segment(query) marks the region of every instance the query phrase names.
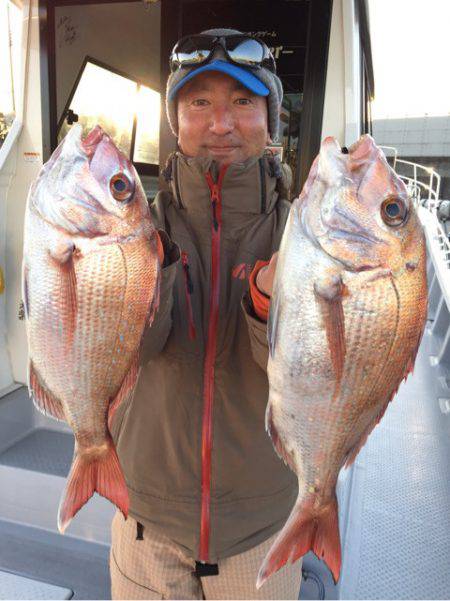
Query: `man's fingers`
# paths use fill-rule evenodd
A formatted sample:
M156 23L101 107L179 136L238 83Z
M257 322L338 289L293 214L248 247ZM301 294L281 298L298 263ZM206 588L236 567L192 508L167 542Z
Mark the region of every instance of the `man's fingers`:
M269 264L261 268L258 273L256 279L256 284L259 290L268 296L271 296L273 281L275 273L278 255L278 251L272 255Z

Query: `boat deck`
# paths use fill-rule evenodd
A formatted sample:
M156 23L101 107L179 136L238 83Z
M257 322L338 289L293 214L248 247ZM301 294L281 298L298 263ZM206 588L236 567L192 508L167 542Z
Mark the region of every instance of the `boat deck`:
M418 356L414 373L403 383L381 422L374 430L347 477L343 488L348 497L348 511L345 519L346 506L341 506L341 521L344 522L343 567L339 588L339 599L450 599L450 415L441 414L438 401L446 393L450 399L450 392L430 365L430 357L434 353L432 336L426 331Z

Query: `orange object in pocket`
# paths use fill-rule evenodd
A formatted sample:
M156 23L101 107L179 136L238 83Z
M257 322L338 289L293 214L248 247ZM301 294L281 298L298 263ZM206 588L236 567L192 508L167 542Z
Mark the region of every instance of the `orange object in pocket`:
M270 297L269 297L259 290L256 284L256 276L261 268L268 265L269 261L258 260L255 265L250 275L249 281L250 287L250 294L254 309L256 314L262 321L267 322L270 302Z
M160 265L161 266L163 265L164 259L164 249L163 244L159 235L157 231L157 252Z

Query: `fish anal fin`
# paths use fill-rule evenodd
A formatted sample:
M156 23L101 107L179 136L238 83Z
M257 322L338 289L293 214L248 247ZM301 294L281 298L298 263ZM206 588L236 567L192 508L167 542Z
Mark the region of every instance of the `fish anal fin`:
M64 410L61 401L58 399L47 390L41 382L40 378L36 371L32 362L29 363L29 390L34 404L38 410L47 415L59 420L65 420Z
M287 563L293 563L308 552L312 550L318 558L324 561L330 569L335 583L339 579L341 564L341 549L338 519L338 509L336 497L330 500L328 504L318 510L313 510L316 500L315 495L310 495L302 502L297 501L284 527L274 542L263 562L259 572L256 585L258 590L268 578Z
M279 457L283 460L285 464L289 466L292 471L296 472L296 468L294 460L290 453L284 448L273 419L272 408L269 401L266 412L266 429L272 441L272 443Z
M108 427L111 429L113 418L118 408L127 396L132 393L137 380L139 369L139 353L137 353L133 359L129 369L123 380L121 385L116 395L110 404L108 412Z
M315 295L320 307L323 322L326 334L330 356L333 368L335 374L337 387L339 387L343 374L346 352L345 329L345 319L343 307L343 297L348 294L347 288L343 283L340 274L333 274L321 280L317 280L314 284L314 289Z
M126 484L115 448L110 439L105 449L95 453L92 449L88 452L79 452L76 446L74 459L63 496L60 503L58 514L58 530L63 533L74 516L92 496L96 492L114 503L122 512L126 519L128 515L129 505L129 498Z
M350 467L354 462L356 458L360 451L367 441L368 437L377 424L381 421L386 411L389 404L395 395L398 389L398 386L392 393L389 398L387 402L383 405L375 417L366 428L363 432L357 443L349 450L346 458L345 467L346 468Z

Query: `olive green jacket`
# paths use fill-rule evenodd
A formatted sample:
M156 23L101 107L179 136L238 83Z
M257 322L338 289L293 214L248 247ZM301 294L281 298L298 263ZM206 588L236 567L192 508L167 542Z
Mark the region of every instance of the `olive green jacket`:
M240 553L262 542L282 527L297 497L297 479L278 457L265 430L264 417L268 397L266 325L254 315L248 293L248 277L256 261L269 258L279 245L290 204L279 195L281 170L279 164L270 156L253 158L215 174L215 164L206 159L190 158L176 152L169 160L166 175L172 192L159 192L151 208L155 225L168 233L164 237L165 254L159 311L144 338L138 382L133 396L118 409L112 431L129 490L131 515L143 524L150 523L186 550L194 559L214 563L221 558Z

